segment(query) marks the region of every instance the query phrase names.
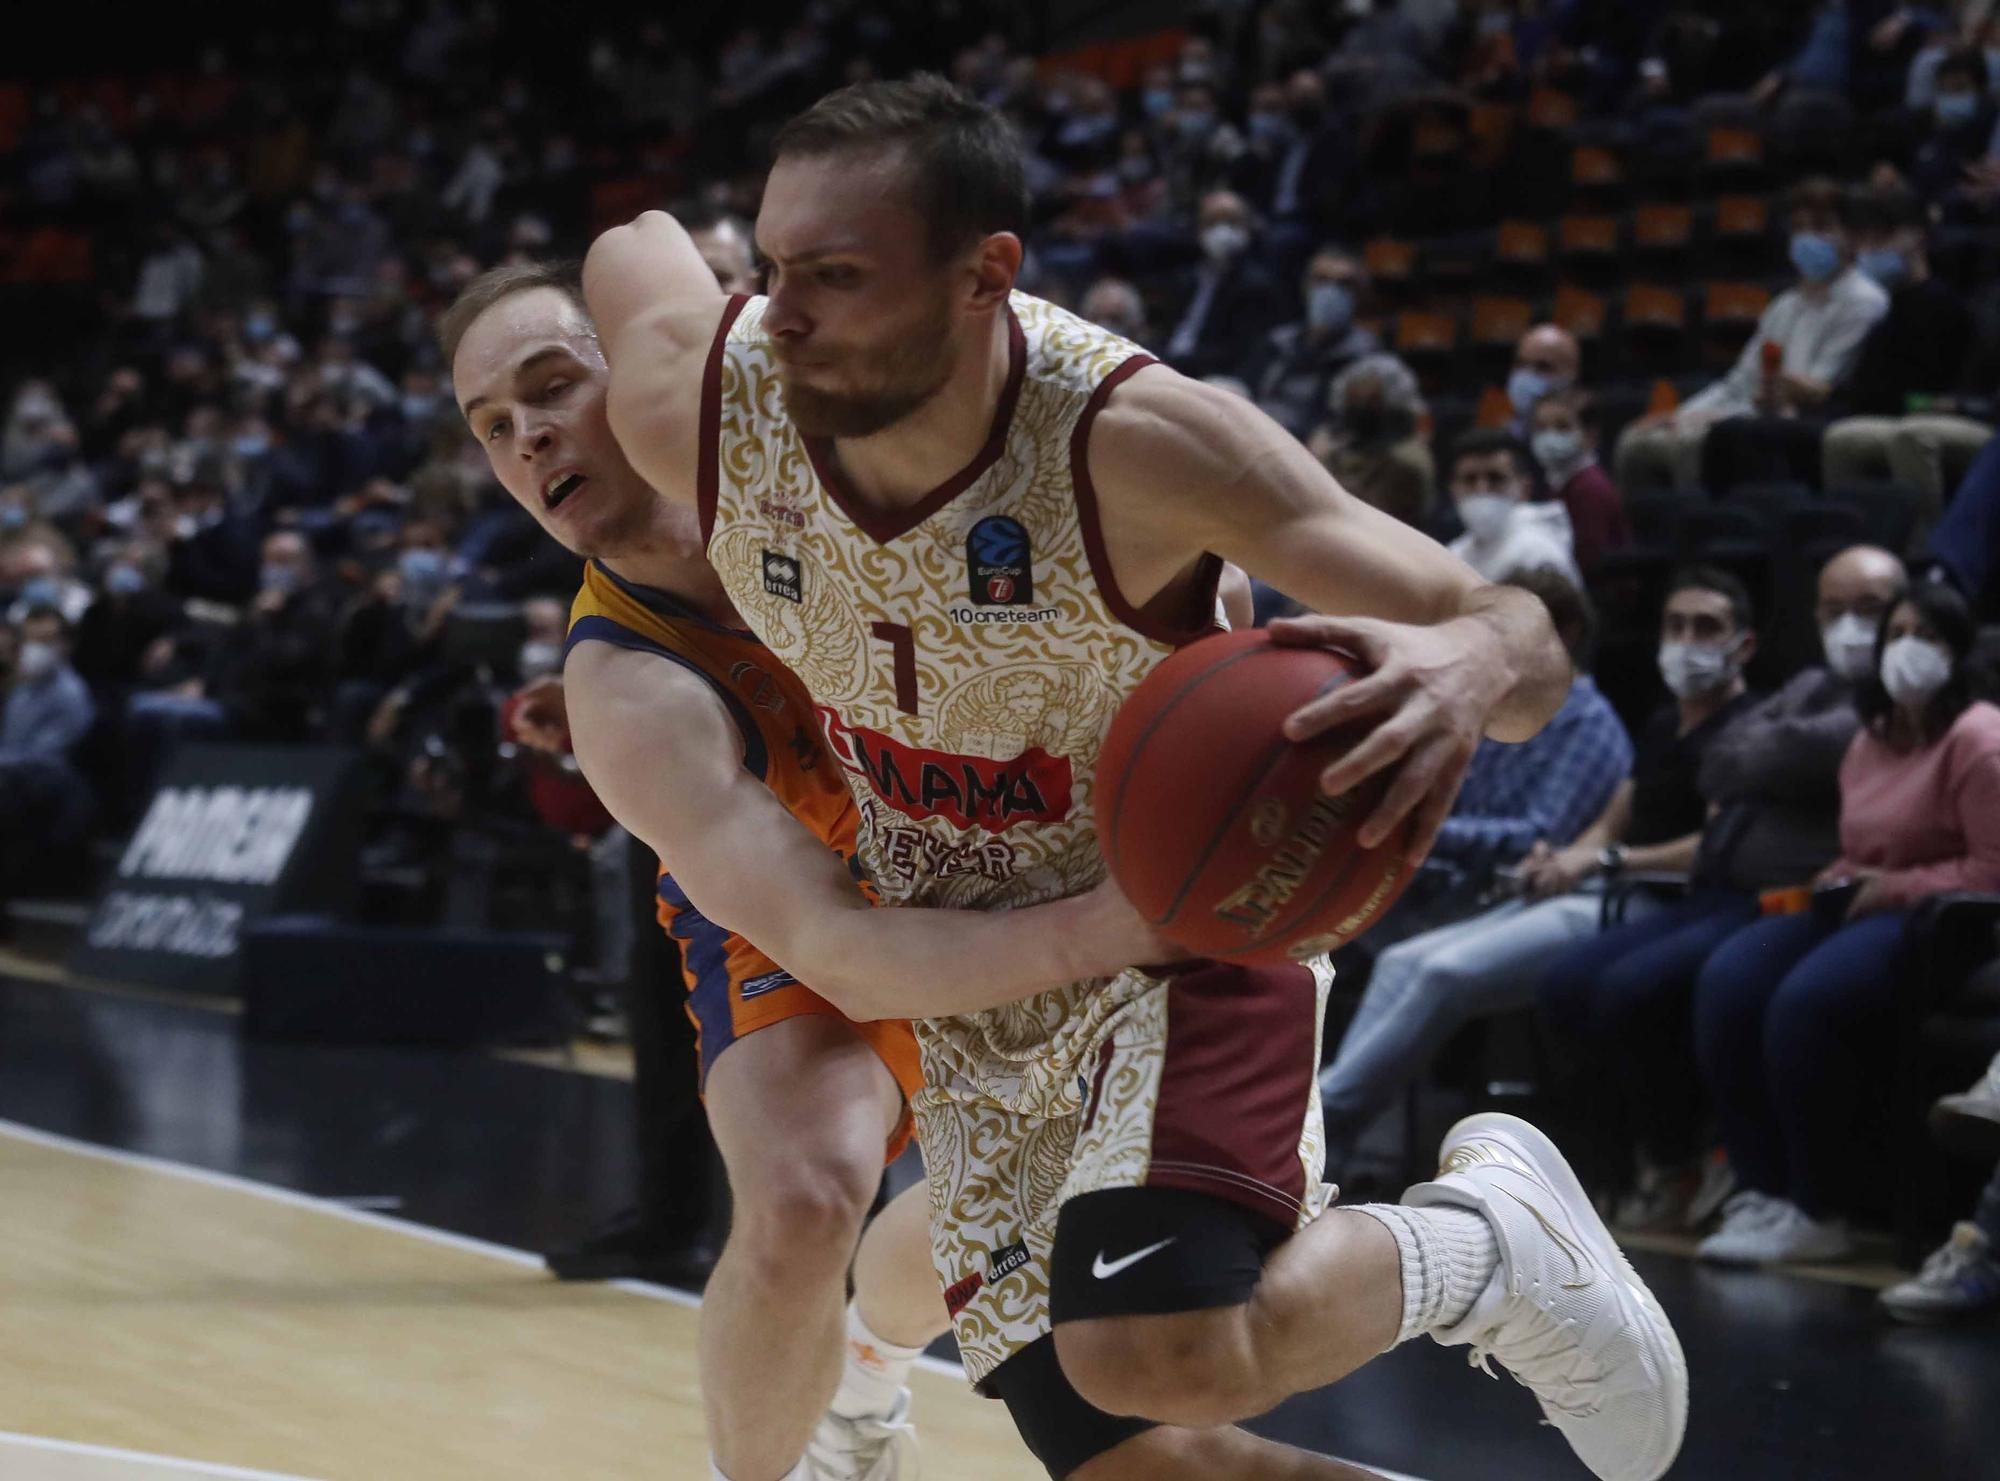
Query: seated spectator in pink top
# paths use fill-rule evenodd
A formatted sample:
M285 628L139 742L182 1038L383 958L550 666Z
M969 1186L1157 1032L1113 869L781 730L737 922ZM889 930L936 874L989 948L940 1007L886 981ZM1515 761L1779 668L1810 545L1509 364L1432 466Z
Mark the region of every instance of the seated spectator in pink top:
M1576 563L1585 577L1591 577L1603 555L1630 542L1620 490L1598 461L1599 424L1592 398L1580 388L1550 392L1536 402L1530 414L1530 446L1550 492L1563 503L1569 515Z
M1977 632L1964 600L1945 585L1916 586L1890 609L1877 637L1875 671L1856 691L1862 726L1841 767L1841 856L1823 872L1810 910L1763 919L1725 940L1704 964L1697 987L1695 1030L1698 1056L1740 1190L1725 1206L1724 1226L1700 1246L1701 1258L1736 1264L1841 1259L1853 1251L1842 1199L1852 1183L1852 1149L1863 1106L1882 1089L1900 994L1909 990L1904 930L1913 907L1943 891L2000 889L2000 708L1973 699L1968 659Z

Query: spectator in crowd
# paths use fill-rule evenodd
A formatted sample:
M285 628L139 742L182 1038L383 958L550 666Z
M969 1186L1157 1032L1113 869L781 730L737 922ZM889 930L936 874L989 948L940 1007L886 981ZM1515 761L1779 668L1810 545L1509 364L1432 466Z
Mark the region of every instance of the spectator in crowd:
M1883 1291L1878 1299L1890 1315L1905 1322L1930 1323L1978 1316L2000 1305L2000 1166L1996 1166L1978 1199L1971 1220L1957 1223L1945 1243L1929 1256L1917 1276ZM2000 1143L2000 1055L1996 1055L1980 1082L1965 1092L1941 1097L1933 1111L1934 1124L1976 1128L1983 1143Z
M1532 431L1530 423L1533 409L1543 398L1555 392L1569 390L1577 384L1580 371L1580 349L1573 335L1559 325L1544 322L1528 329L1517 343L1506 389L1512 416L1508 430L1525 442Z
M74 574L75 556L67 540L53 530L29 533L6 548L4 556L0 556L0 587L10 588L17 594L5 613L8 620L19 623L32 611L51 608L72 624L80 620L95 598L91 588Z
M1079 305L1079 313L1086 319L1142 347L1149 343L1150 332L1143 299L1129 282L1115 277L1105 277L1094 282L1086 291Z
M1371 928L1363 943L1376 952L1397 940L1469 914L1497 880L1496 871L1516 865L1541 840L1565 845L1600 813L1632 768L1632 746L1622 724L1589 675L1597 618L1585 593L1554 569L1542 567L1509 577L1506 584L1522 587L1542 600L1571 657L1575 675L1562 708L1532 740L1517 745L1483 739L1472 761L1450 817L1445 821L1416 880L1387 918Z
M1857 270L1890 294L1888 311L1867 333L1851 367L1819 408L1794 407L1783 415L1731 418L1713 428L1704 453L1704 482L1718 494L1750 481L1820 482L1823 463L1831 488L1885 473L1890 436L1915 397L1937 397L1958 387L1972 341L1972 317L1961 296L1929 273L1920 203L1903 187L1885 186L1850 191L1848 208ZM1855 467L1858 442L1871 441L1879 456ZM1926 530L1943 499L1941 489L1931 494L1923 523ZM1929 430L1933 439L1956 434L1956 423Z
M93 806L90 787L72 766L72 754L92 725L95 709L86 685L69 664L69 626L54 607L39 607L28 613L11 635L11 681L0 709L0 906L28 890L45 890L77 882Z
M1498 581L1525 570L1549 567L1580 586L1567 510L1560 502L1532 502L1530 453L1504 429L1477 429L1461 437L1453 448L1449 488L1465 533L1451 543L1451 549L1485 579Z
M1926 554L1936 571L1943 572L1983 620L2000 620L2000 440L1990 440L1975 460L1927 542Z
M1164 347L1164 358L1177 369L1197 378L1210 374L1237 374L1263 336L1283 317L1286 309L1284 290L1254 258L1255 225L1248 205L1232 191L1216 190L1203 196L1197 217L1197 238L1201 262L1184 284L1173 311L1166 316L1174 325Z
M1349 191L1355 155L1349 135L1327 105L1326 82L1311 69L1299 69L1268 102L1272 115L1283 127L1266 126L1274 145L1258 156L1238 163L1233 175L1235 185L1265 217L1277 251L1296 263L1296 255L1340 226L1341 207Z
M71 665L69 655L70 628L59 611L50 605L32 608L19 622L13 682L0 713L0 758L7 761L65 762L94 719L94 705L87 686Z
M1878 632L1875 673L1862 680L1857 701L1863 724L1841 765L1840 856L1822 871L1812 909L1758 921L1725 940L1704 965L1697 985L1695 1031L1702 1079L1720 1114L1726 1148L1742 1190L1730 1202L1722 1228L1699 1247L1704 1260L1753 1264L1846 1257L1853 1249L1843 1194L1859 1109L1880 1080L1878 1046L1893 1029L1897 998L1904 989L1904 927L1914 906L1941 890L2000 890L2000 708L1973 698L1969 659L1976 631L1965 602L1947 586L1917 584L1892 608Z
M1627 544L1630 539L1619 489L1598 461L1599 429L1595 403L1586 391L1573 388L1549 393L1536 402L1530 416L1530 446L1546 485L1568 514L1576 563L1586 579L1593 575L1602 556Z
M1961 389L1974 341L1973 314L1957 292L1932 274L1922 205L1904 188L1891 186L1860 191L1857 204L1857 266L1891 293L1889 312L1864 340L1853 370L1836 392L1821 450L1824 487L1839 488L1887 478L1916 490L1921 496L1917 541L1929 532L1948 495L1993 431L1991 425L1944 410Z
M1638 739L1630 774L1591 824L1570 843L1539 839L1521 862L1522 896L1461 922L1411 937L1382 953L1337 1057L1319 1077L1331 1148L1344 1148L1462 1023L1528 1005L1547 959L1555 949L1597 933L1603 917L1603 881L1621 871L1686 870L1696 857L1706 809L1695 784L1703 753L1751 702L1741 668L1755 642L1747 593L1728 573L1697 567L1676 574L1662 611L1660 665L1676 699L1653 715ZM1629 920L1663 907L1658 900L1639 895L1628 908Z
M1435 470L1429 450L1419 433L1425 411L1415 376L1401 360L1385 351L1362 356L1337 375L1327 387L1327 418L1308 436L1307 447L1354 496L1414 526L1423 527L1430 521L1435 497Z
M730 214L692 208L688 215L676 216L688 230L697 250L716 277L724 292L732 294L755 294L760 287L749 230L740 219Z
M1378 354L1382 347L1376 335L1356 319L1368 295L1367 273L1358 259L1341 248L1329 246L1316 250L1307 266L1302 285L1303 319L1273 328L1245 366L1244 378L1258 406L1296 436L1304 438L1328 401L1328 391L1334 377L1364 356Z
M113 549L103 572L102 592L83 615L76 626L73 662L78 673L95 689L123 692L139 681L143 658L155 642L182 623L181 605L158 588L158 578L165 561L145 541L130 541Z
M1788 418L1816 412L1851 365L1866 334L1887 311L1888 297L1882 288L1852 265L1846 196L1835 182L1816 178L1793 188L1789 196L1790 258L1798 282L1771 301L1731 371L1671 412L1643 416L1622 434L1614 457L1618 486L1628 494L1640 487L1691 491L1701 485L1703 449L1713 426L1729 418L1757 416ZM1767 344L1779 362L1770 373L1764 369Z
M1695 975L1718 943L1757 917L1761 892L1808 881L1837 855L1838 768L1860 724L1854 693L1873 663L1875 633L1905 585L1902 564L1888 552L1860 545L1834 556L1820 571L1815 612L1827 664L1804 670L1771 697L1744 712L1706 747L1696 780L1708 814L1691 862L1687 896L1565 949L1551 961L1539 993L1541 1016L1568 1059L1579 1103L1587 1098L1603 1177L1614 1186L1624 1183L1624 1146L1637 1145L1636 1179L1615 1220L1629 1231L1696 1227L1715 1211L1727 1189L1726 1172L1701 1153L1689 1026Z
M1945 206L1954 203L1972 168L1990 158L1996 129L1996 111L1986 56L1974 48L1959 48L1944 56L1934 70L1927 133L1916 150L1910 172L1913 185L1930 205Z

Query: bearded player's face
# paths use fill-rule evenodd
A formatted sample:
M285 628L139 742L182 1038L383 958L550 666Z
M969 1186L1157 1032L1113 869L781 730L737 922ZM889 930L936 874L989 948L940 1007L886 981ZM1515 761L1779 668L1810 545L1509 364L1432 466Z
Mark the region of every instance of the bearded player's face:
M924 222L908 199L906 176L896 153L783 159L770 172L756 229L757 248L768 265L768 305L763 323L778 361L786 409L796 426L809 437L861 438L886 430L927 402L949 379L962 332L956 299L970 277L966 263L933 259Z

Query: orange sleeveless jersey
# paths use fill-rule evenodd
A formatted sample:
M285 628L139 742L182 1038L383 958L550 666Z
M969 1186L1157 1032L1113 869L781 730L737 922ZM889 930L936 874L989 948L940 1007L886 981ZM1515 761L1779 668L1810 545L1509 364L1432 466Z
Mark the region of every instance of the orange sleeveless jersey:
M565 652L582 642L601 641L671 661L704 679L728 710L745 742L744 766L771 789L790 812L851 864L855 860L857 812L841 771L827 756L810 699L803 687L752 632L716 625L667 592L626 581L593 560L572 607ZM702 1084L720 1052L742 1037L787 1019L810 1014L842 1015L746 940L703 917L662 863L658 920L680 945L690 1016L697 1029ZM853 1024L889 1068L908 1099L921 1085L914 1034L904 1021ZM909 1138L907 1116L888 1150L892 1160Z

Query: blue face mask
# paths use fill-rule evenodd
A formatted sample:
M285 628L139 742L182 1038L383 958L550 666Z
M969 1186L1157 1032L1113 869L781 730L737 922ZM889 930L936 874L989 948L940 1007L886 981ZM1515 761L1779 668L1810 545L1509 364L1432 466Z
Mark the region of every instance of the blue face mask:
M1885 289L1894 289L1907 279L1909 272L1908 263L1903 253L1892 248L1872 248L1857 254L1856 266L1865 275Z
M55 608L60 605L62 592L60 584L54 577L40 576L30 580L20 589L20 600L29 610Z
M107 572L104 581L106 592L118 596L131 596L144 590L146 585L145 576L134 567L124 565L112 566Z
M0 506L0 531L15 531L25 527L29 522L31 516L25 507L17 505Z
M1959 128L1972 121L1978 112L1979 100L1975 94L1967 92L1942 94L1937 95L1934 101L1934 113L1939 127L1947 130Z
M1307 296L1307 319L1311 328L1323 334L1344 334L1352 322L1355 306L1352 293L1343 285L1337 282L1325 281L1313 285Z
M1506 389L1510 404L1519 417L1526 418L1541 399L1555 390L1566 389L1566 385L1540 371L1524 366L1518 366L1510 372Z
M1795 232L1790 239L1789 256L1793 266L1808 283L1820 283L1828 281L1841 269L1841 249L1831 237L1816 232Z
M1174 107L1175 98L1171 89L1160 88L1145 89L1142 98L1142 109L1149 118L1160 118Z
M437 550L426 548L412 548L403 551L399 559L399 569L403 584L404 602L410 606L427 607L437 598L445 583L447 566L445 556Z

